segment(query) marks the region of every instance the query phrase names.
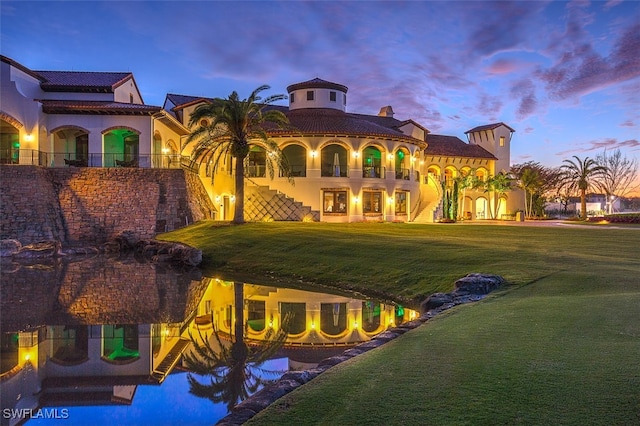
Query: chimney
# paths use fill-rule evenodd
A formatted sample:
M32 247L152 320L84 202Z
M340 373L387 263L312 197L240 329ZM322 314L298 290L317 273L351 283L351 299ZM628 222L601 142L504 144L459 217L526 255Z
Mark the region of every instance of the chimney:
M389 117L393 118L394 114L392 107L389 105L381 108L379 113L378 116L385 117Z

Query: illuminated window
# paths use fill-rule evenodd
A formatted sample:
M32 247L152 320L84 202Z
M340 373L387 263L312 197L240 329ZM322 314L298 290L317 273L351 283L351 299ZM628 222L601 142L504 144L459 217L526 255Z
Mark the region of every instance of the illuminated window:
M321 330L327 334L332 335L338 335L347 329L347 303L321 303L320 326Z
M313 101L314 99L314 91L307 91L306 93L307 101Z
M382 197L383 195L381 191L364 191L362 204L364 213L382 213L383 206Z
M282 324L282 329L286 332L293 335L303 333L306 329L306 303L295 303L279 302L279 308Z
M336 96L336 92L332 91L330 91L329 96L330 101L335 102L336 102L337 98Z
M347 192L342 190L333 191L331 190L325 190L323 193L323 211L325 214L329 214L333 213L338 214L346 214L347 208Z
M401 191L395 193L395 212L396 214L405 215L407 214L407 192Z
M501 136L499 142L499 146L501 147L505 146L505 137L503 136Z

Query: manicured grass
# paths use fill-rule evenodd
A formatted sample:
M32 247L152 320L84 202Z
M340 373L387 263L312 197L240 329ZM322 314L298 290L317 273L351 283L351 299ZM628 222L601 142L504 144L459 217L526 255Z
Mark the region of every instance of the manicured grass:
M162 239L178 240L204 250L204 272L225 276L244 275L248 280L271 276L285 283L309 282L377 291L409 299L418 299L438 291L449 292L456 279L471 272L497 273L515 285L523 285L560 270L578 271L588 267L594 262L605 261L613 256L618 263L633 265L637 262L638 253L630 248L640 246L640 231L598 228L502 226L442 224L438 225L361 223L355 224L300 223L252 223L240 226L223 226L215 222L203 222L158 237Z
M218 228L210 221L162 236L204 249L206 262L215 262L215 273L236 273L246 268L257 276L267 272L285 282L301 279L336 286L353 286L413 299L437 291L451 291L453 280L470 272L497 273L513 284L478 303L456 307L389 343L331 369L269 407L249 423L256 425L294 424L369 425L387 424L472 425L516 424L611 425L640 424L640 230L594 228L461 225L270 223Z

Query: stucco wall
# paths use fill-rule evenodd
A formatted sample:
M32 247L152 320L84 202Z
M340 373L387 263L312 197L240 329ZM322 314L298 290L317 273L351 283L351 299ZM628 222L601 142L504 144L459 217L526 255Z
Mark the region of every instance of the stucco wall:
M14 238L25 244L38 241L55 239L67 244L85 243L98 244L105 242L124 231L133 232L138 238L152 238L158 233L178 228L199 220L212 217L213 207L199 181L183 170L122 168L71 168L47 169L34 166L1 166L0 171L0 238Z

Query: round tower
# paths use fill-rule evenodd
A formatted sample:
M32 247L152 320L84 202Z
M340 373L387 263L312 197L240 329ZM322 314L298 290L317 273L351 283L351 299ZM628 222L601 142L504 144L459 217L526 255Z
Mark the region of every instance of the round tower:
M348 88L343 85L316 78L315 79L299 83L293 84L287 87L287 91L289 96L289 110L293 110L307 108L326 108L346 111L346 95Z

